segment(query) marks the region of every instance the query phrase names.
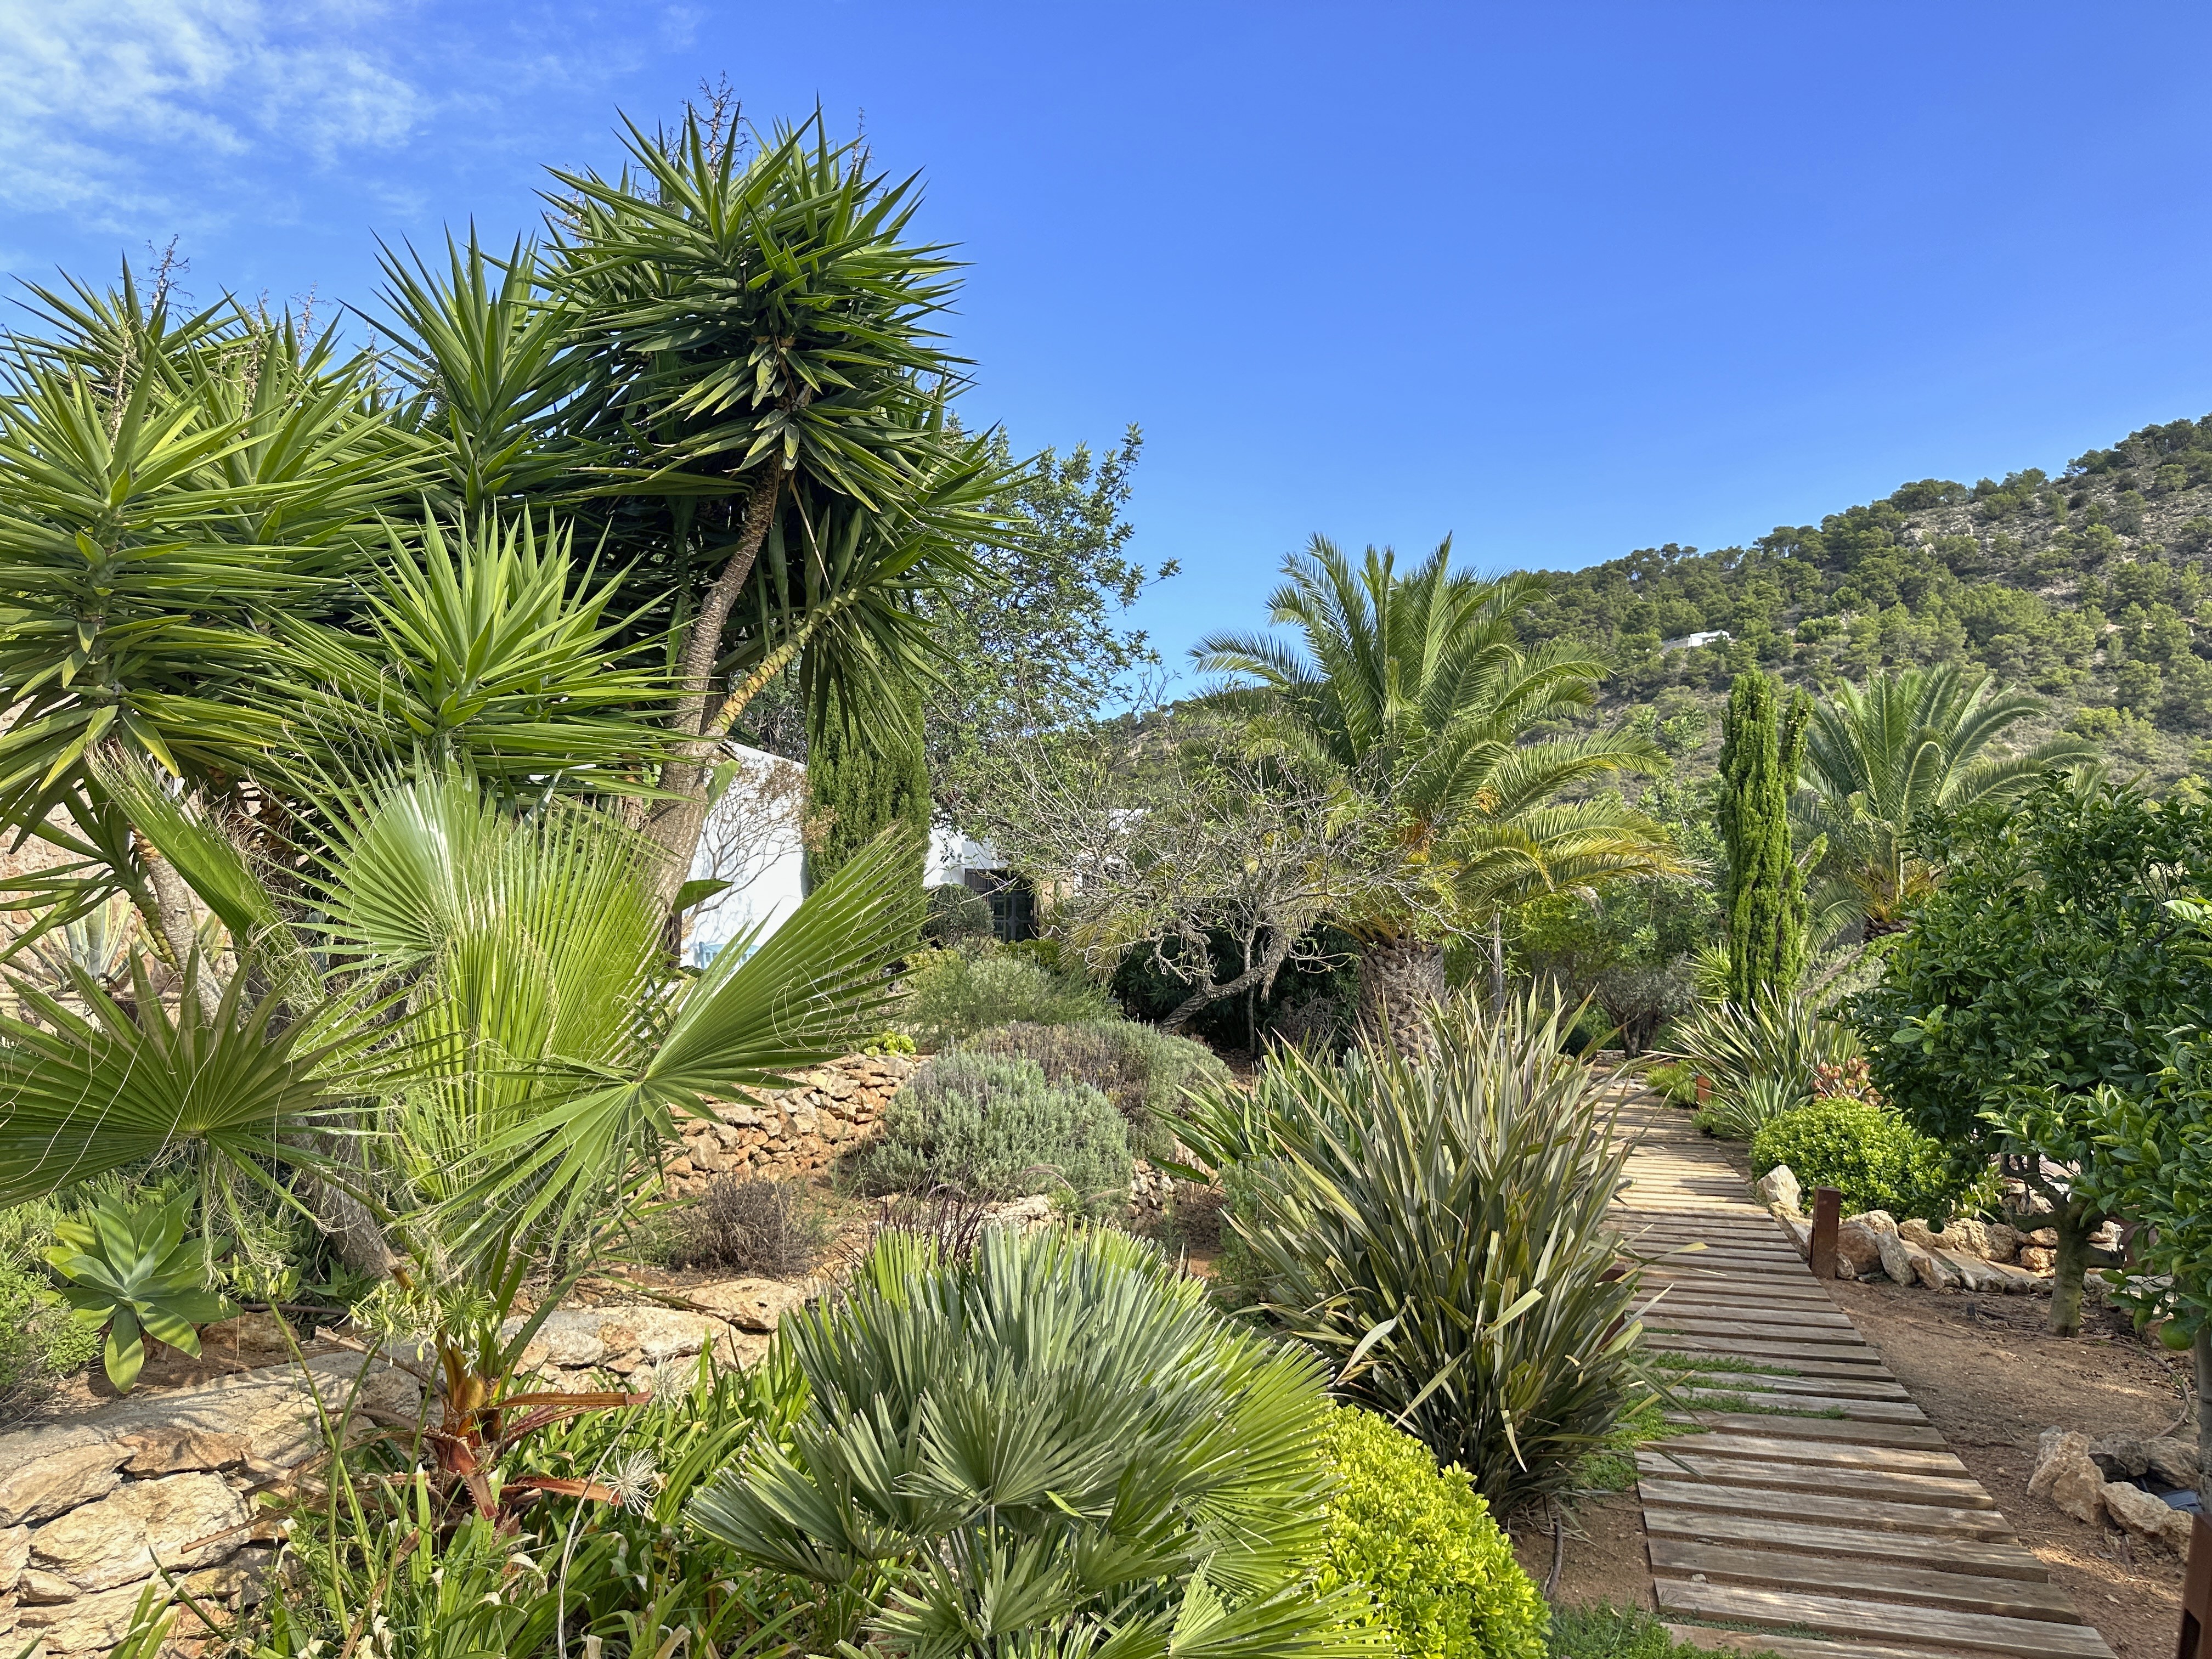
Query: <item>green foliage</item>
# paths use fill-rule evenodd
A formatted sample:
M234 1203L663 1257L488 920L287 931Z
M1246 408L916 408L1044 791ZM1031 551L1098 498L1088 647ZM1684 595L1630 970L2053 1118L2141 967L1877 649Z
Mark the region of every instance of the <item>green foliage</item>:
M1136 1652L1171 1650L1201 1659L1359 1653L1364 1645L1342 1625L1350 1598L1316 1594L1304 1577L1323 1540L1328 1484L1319 1443L1328 1411L1315 1358L1234 1325L1208 1308L1204 1286L1126 1234L1048 1229L987 1231L970 1257L946 1261L932 1241L897 1231L880 1237L847 1297L787 1315L778 1337L809 1390L787 1443L761 1440L690 1506L696 1525L754 1562L833 1588L879 1572L892 1586L869 1622L873 1641L919 1659L1100 1651L1110 1636Z
M1181 1108L1187 1089L1228 1083L1229 1069L1205 1045L1138 1022L1115 1019L1052 1026L1018 1023L988 1028L960 1045L967 1052L1017 1054L1035 1061L1050 1082L1085 1084L1103 1092L1127 1120L1133 1146L1156 1160L1173 1152L1170 1122Z
M1551 1659L1705 1659L1713 1650L1691 1642L1675 1642L1657 1617L1639 1608L1618 1608L1602 1604L1580 1607L1558 1607L1552 1610L1547 1650ZM1762 1650L1750 1650L1747 1659L1774 1659Z
M993 934L994 925L989 902L984 896L960 883L946 883L932 885L927 890L921 938L928 945L949 946L986 939Z
M921 888L931 817L929 781L922 751L919 708L912 704L886 705L865 720L833 695L818 719L810 723L806 781L808 793L806 871L809 885L823 881L887 829L900 825L906 832L914 886Z
M1858 924L1878 934L1900 926L1909 907L1940 878L1942 872L1913 850L1914 825L1924 814L1955 815L1978 805L2016 799L2051 768L2089 760L2094 750L2071 738L2053 738L2014 754L2000 746L2004 733L2042 713L2042 702L2026 693L1996 691L1987 676L1948 665L1870 675L1862 686L1838 685L1815 709L1803 762L1804 789L1796 801L1802 837L1826 849L1817 862L1826 879L1818 899L1826 935Z
M634 1655L672 1651L679 1640L730 1656L832 1651L854 1632L878 1585L866 1582L823 1593L781 1574L757 1570L683 1520L700 1486L730 1465L756 1437L785 1433L804 1389L790 1367L771 1361L748 1372L719 1371L703 1357L689 1378L675 1371L626 1407L556 1423L498 1458L490 1475L504 1487L535 1479L592 1489L580 1500L559 1489L503 1523L473 1516L441 1527L431 1489L410 1463L427 1452L402 1437L372 1435L333 1455L326 1492L292 1512L283 1573L273 1577L267 1599L245 1613L242 1646L269 1659L308 1659L338 1650L368 1607L383 1620L394 1652L458 1659L548 1659L588 1647ZM337 1441L350 1401L333 1398L325 1431Z
M1747 1006L1793 992L1804 969L1808 950L1805 874L1792 846L1788 811L1802 762L1811 700L1800 691L1778 710L1773 684L1764 672L1738 676L1729 695L1720 764L1721 789L1717 815L1726 859L1723 902L1726 913L1731 1000Z
M186 1237L186 1198L182 1195L131 1202L118 1194L97 1201L82 1218L56 1224L57 1244L45 1252L47 1261L64 1281L61 1293L79 1323L106 1332L102 1358L106 1376L119 1393L131 1389L146 1358L143 1337L147 1334L196 1357L201 1352L197 1326L227 1316L224 1299L208 1287L211 1263L229 1250L229 1241Z
M1440 1468L1429 1449L1366 1410L1346 1407L1329 1413L1323 1437L1329 1463L1340 1485L1330 1502L1318 1579L1322 1588L1361 1587L1374 1599L1370 1621L1401 1659L1542 1659L1548 1612L1534 1586L1516 1561L1509 1540L1463 1468Z
M872 1056L911 1056L916 1054L917 1047L911 1036L901 1031L887 1030L878 1034L862 1046L861 1054Z
M1562 1011L1553 1005L1515 1003L1493 1020L1464 998L1448 1005L1433 1026L1434 1059L1409 1059L1365 1042L1335 1066L1291 1049L1273 1055L1251 1092L1219 1090L1187 1113L1179 1133L1230 1187L1229 1222L1245 1249L1260 1303L1279 1326L1349 1370L1344 1389L1417 1433L1443 1461L1460 1463L1498 1509L1569 1486L1581 1462L1607 1442L1637 1389L1636 1273L1618 1278L1609 1206L1625 1180L1626 1146L1610 1139L1610 1119L1591 1072L1560 1052Z
M1052 1083L1035 1061L1018 1055L954 1052L937 1057L906 1083L885 1111L881 1138L861 1152L852 1165L852 1176L864 1192L926 1194L941 1189L996 1201L1042 1193L1063 1194L1076 1208L1104 1212L1126 1200L1132 1172L1127 1129L1121 1115L1100 1091L1079 1082Z
M2128 787L2051 782L2014 808L1972 816L1931 849L1950 867L1949 879L1921 903L1914 925L1887 955L1881 981L1855 1002L1875 1086L1916 1127L1976 1166L1996 1156L2034 1192L2061 1239L2052 1328L2069 1332L2077 1320L2087 1237L2101 1220L2097 1171L2062 1185L2045 1174L2045 1158L2097 1161L2100 1121L2117 1095L2145 1105L2162 1096L2173 1034L2194 1029L2212 1001L2212 967L2193 946L2194 925L2168 901L2197 892L2212 872L2212 806L2192 793L2155 801Z
M1880 1209L1900 1219L1920 1218L1940 1229L1954 1213L1969 1185L1942 1143L1916 1131L1894 1112L1871 1103L1837 1097L1815 1101L1766 1121L1752 1137L1750 1152L1754 1174L1762 1176L1778 1164L1787 1164L1806 1191L1824 1184L1840 1189L1844 1215Z
M1852 1030L1802 993L1764 1000L1749 1007L1729 1000L1700 1007L1676 1020L1668 1036L1669 1048L1712 1082L1711 1099L1701 1117L1713 1133L1747 1139L1766 1121L1812 1098L1823 1066L1839 1066L1856 1055L1858 1044Z
M1118 1012L1104 993L1084 980L1044 965L1029 954L986 946L920 951L911 959L905 980L907 996L898 1010L903 1021L924 1046L934 1048L968 1038L994 1025L1013 1022L1039 1024L1066 1024L1114 1018Z
M0 1429L9 1427L40 1407L51 1395L54 1379L80 1369L101 1350L99 1332L71 1319L42 1273L12 1257L0 1257Z
M1660 1093L1673 1105L1680 1107L1695 1104L1697 1072L1688 1065L1668 1062L1650 1066L1644 1075L1647 1085Z

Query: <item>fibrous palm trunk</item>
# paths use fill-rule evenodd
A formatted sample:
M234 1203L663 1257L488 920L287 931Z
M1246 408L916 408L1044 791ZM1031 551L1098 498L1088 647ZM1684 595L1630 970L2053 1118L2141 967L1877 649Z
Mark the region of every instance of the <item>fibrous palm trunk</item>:
M1369 941L1362 947L1358 966L1361 1023L1371 1041L1398 1053L1419 1053L1428 1047L1430 1010L1447 994L1443 946L1409 937Z

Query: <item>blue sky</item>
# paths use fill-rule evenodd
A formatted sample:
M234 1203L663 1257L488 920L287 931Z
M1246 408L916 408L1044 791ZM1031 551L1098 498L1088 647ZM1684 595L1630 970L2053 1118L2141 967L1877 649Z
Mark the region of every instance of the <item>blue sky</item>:
M531 222L541 167L610 164L617 108L650 122L725 73L760 121L823 105L835 129L864 124L884 163L927 176L923 227L974 261L955 337L978 364L967 418L1006 424L1021 447L1108 441L1134 420L1148 438L1134 511L1142 557L1181 559L1188 573L1145 601L1140 617L1172 654L1209 628L1255 623L1278 560L1313 532L1423 550L1445 532L1481 568L1571 567L1665 541L1723 546L1884 493L1907 478L2051 467L2145 422L2212 410L2212 181L2202 133L2212 72L2212 8L2113 4L1146 4L1031 6L789 0L777 5L259 3L255 0L0 0L0 270L46 281L57 266L104 277L122 254L177 236L192 290L365 301L374 289L374 237L428 239L469 218L502 239Z

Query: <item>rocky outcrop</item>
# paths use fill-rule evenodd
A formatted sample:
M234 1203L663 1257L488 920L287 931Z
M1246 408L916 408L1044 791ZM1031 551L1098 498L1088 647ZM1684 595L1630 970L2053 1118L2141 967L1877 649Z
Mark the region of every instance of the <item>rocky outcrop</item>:
M2083 1434L2053 1427L2042 1432L2028 1491L2092 1527L2111 1525L2144 1542L2163 1545L2185 1556L2192 1531L2192 1517L2127 1478L2107 1479L2114 1472L2131 1476L2172 1471L2188 1475L2187 1486L2195 1486L2194 1449L2178 1441L2111 1438L2093 1443ZM2185 1461L2176 1451L2190 1453Z
M731 1173L787 1177L815 1173L879 1133L882 1115L900 1087L924 1062L913 1055L854 1055L802 1073L793 1088L763 1092L759 1103L718 1103L714 1117L684 1120L681 1146L664 1168L670 1191L678 1196L693 1195L717 1176Z
M268 1555L251 1495L254 1487L281 1480L327 1445L317 1404L335 1411L359 1383L359 1400L386 1411L411 1414L419 1407L420 1387L409 1374L348 1354L321 1354L306 1364L251 1371L195 1389L126 1398L64 1422L0 1435L0 1641L27 1647L35 1638L53 1656L100 1653L120 1640L157 1568L178 1578L190 1594L212 1606L252 1595Z

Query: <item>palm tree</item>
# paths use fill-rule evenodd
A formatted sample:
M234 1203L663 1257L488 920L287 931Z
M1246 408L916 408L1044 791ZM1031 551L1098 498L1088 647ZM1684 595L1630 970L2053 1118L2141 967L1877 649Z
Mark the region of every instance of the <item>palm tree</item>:
M1914 819L1929 811L1952 814L1978 804L2014 799L2027 792L2046 771L2094 760L2094 746L2076 737L2061 734L2017 751L2001 742L2007 731L2042 714L2044 705L2027 693L1998 690L1990 674L1948 665L1875 673L1863 688L1844 684L1815 708L1808 733L1795 810L1802 844L1826 836L1825 884L1814 902L1820 934L1832 939L1856 927L1868 938L1900 928L1905 910L1940 878L1936 867L1909 849Z
M1537 737L1534 728L1591 705L1603 665L1562 642L1522 649L1516 620L1543 591L1541 578L1522 573L1487 583L1450 569L1449 538L1413 571L1399 574L1392 551L1369 548L1359 567L1321 536L1283 566L1286 580L1270 598L1270 622L1297 629L1300 644L1263 635L1214 635L1193 650L1199 666L1250 681L1258 735L1337 779L1352 809L1364 816L1369 871L1349 888L1339 921L1360 941L1362 1017L1394 1043L1416 1042L1444 987L1443 940L1452 930L1492 925L1504 908L1543 892L1680 868L1657 829L1612 799L1559 799L1571 787L1662 763L1654 745L1619 732Z
M517 806L457 764L329 791L295 822L296 859L272 881L214 817L173 795L149 766L112 748L96 759L100 784L206 908L211 944L185 959L176 999L161 995L143 955L131 953L127 997L73 963L62 995L19 984L24 1015L0 1018L0 1204L12 1204L161 1155L189 1160L203 1176L203 1211L211 1218L245 1186L312 1216L357 1269L384 1272L428 1313L441 1353L448 1425L474 1422L505 1388L538 1319L515 1331L507 1316L526 1279L550 1273L545 1311L631 1223L677 1122L843 1052L878 1023L893 990L884 969L915 928L920 894L902 872L907 848L888 836L818 888L769 938L738 940L696 977L678 971L665 951L656 848L623 823L618 807L555 797Z

